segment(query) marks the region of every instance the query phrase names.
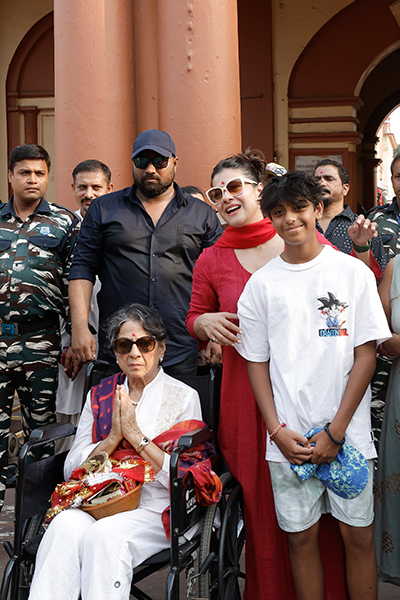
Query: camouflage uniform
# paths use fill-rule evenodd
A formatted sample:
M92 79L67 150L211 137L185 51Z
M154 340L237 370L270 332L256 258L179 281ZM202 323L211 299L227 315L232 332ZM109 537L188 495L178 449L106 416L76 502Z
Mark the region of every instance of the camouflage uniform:
M48 203L43 197L33 213L23 222L15 213L11 197L10 203L0 206L0 424L0 510L3 504L8 454L8 438L13 398L16 389L20 400L23 428L25 436L36 426L54 422L60 348L59 315L67 319L66 310L68 303L68 277L72 255L80 225L79 220L72 211L53 203Z
M399 209L396 196L390 204L371 210L368 215L372 222L376 222L378 231L380 232L386 255L387 255L388 261L400 252L400 218Z
M368 216L372 222L377 222L377 228L381 235L384 248L388 261L400 252L400 218L399 209L396 197L394 197L392 203L377 207L368 212ZM375 372L371 382L372 398L371 407L372 427L378 451L381 429L384 413L386 391L389 379L392 360L384 356L379 356L377 360L377 364Z

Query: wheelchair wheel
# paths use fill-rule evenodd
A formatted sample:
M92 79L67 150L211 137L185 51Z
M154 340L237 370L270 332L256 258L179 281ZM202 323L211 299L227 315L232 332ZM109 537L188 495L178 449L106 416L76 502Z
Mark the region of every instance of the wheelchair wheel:
M245 540L245 532L241 504L242 498L241 487L239 484L235 484L228 497L222 518L219 542L218 575L218 598L221 600L241 600L241 594L238 581L239 577L245 578L245 576L240 570L240 566L239 562Z
M209 600L217 600L218 571L216 566L218 554L218 540L217 533L213 527L214 520L217 508L217 504L207 507L203 521L199 552L199 570L203 566L209 557L211 558L211 563L208 567L205 573L199 574L199 597ZM215 558L213 559L209 556L214 551Z
M8 457L9 459L13 459L17 456L19 449L19 444L17 436L13 433L9 433L8 442Z
M46 527L44 521L45 511L30 518L26 528L23 545L27 550L27 558L21 562L20 567L18 595L18 600L27 600L34 571L34 558L35 560L37 546ZM29 546L31 544L35 547L33 553L31 554Z

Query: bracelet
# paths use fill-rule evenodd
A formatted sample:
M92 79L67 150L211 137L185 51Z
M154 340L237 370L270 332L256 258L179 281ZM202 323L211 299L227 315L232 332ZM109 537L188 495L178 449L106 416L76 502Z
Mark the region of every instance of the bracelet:
M324 427L324 429L327 434L331 440L333 442L337 445L341 446L344 444L345 440L345 436L343 436L342 440L339 441L334 438L331 433L329 429L329 427L331 424L331 422L328 422Z
M397 358L393 355L391 355L384 349L383 344L385 342L382 342L378 347L378 349L382 355L386 356L388 358L392 359Z
M371 246L369 241L368 244L363 246L359 246L352 242L353 249L357 252L360 253L366 252L366 251L370 250Z
M276 436L280 429L285 428L286 428L286 423L280 423L273 431L270 435L270 443L272 444Z
M137 454L141 455L141 453L144 449L151 441L150 439L144 436L142 438L140 443L136 450Z

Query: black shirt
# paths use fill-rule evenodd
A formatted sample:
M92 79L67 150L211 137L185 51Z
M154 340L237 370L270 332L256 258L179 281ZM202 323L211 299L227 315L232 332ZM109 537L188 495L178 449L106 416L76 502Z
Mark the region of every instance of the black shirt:
M190 301L193 269L196 260L203 249L214 244L223 232L216 214L209 205L187 194L174 184L176 195L166 207L156 226L135 193L135 186L105 195L92 201L82 225L70 273L69 279L85 279L94 282L97 274L102 285L97 297L100 316L99 349L114 354L107 346L105 334L100 325L116 310L127 303L135 302L152 307L160 313L166 325L168 337L164 365L168 366L178 363L196 352L197 345L186 329L185 320Z

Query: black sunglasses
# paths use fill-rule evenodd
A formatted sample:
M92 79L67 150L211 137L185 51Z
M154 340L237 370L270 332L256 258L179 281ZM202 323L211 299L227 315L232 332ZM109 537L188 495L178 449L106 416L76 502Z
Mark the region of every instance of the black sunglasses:
M135 344L141 353L146 353L150 352L155 349L156 339L152 336L144 336L135 340L122 337L114 340L113 345L115 351L119 354L126 354L130 352L133 345Z
M164 157L159 155L152 157L138 156L133 159L134 164L137 168L142 170L146 169L151 162L156 169L163 169L167 167L170 156L168 157Z

